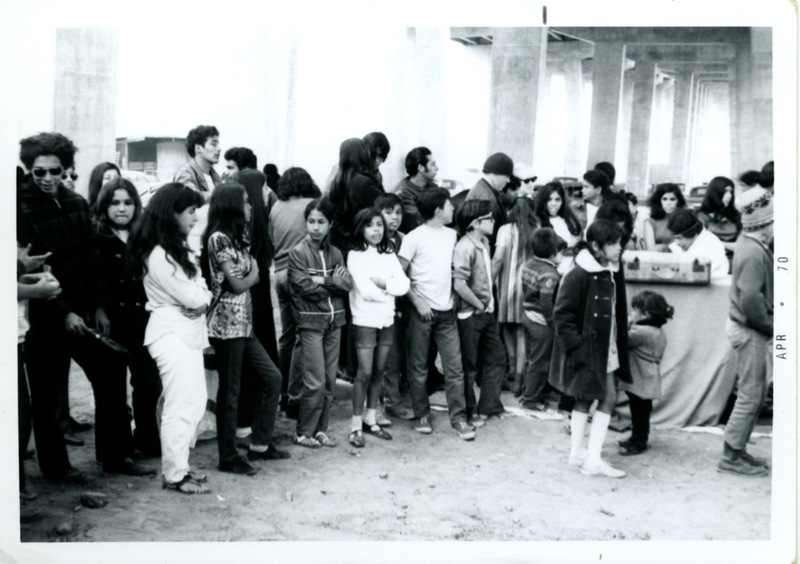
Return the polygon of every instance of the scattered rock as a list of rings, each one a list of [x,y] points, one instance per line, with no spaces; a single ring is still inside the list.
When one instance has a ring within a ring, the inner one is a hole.
[[[127,483],[126,486],[127,489],[131,489],[133,488],[133,484],[131,483]]]
[[[61,536],[70,535],[73,530],[72,524],[67,521],[61,523],[57,526],[55,530],[56,534]]]
[[[81,504],[89,508],[101,508],[107,505],[108,501],[106,495],[98,492],[86,492],[81,495],[80,500]]]
[[[399,519],[405,519],[406,517],[406,513],[401,511],[398,511],[396,514],[396,518]]]
[[[378,476],[382,479],[388,479],[388,473],[383,473]]]
[[[223,502],[225,501],[225,498],[224,498],[218,494],[216,496],[218,500],[218,501]]]
[[[82,506],[80,504],[73,507],[73,512],[77,512],[81,510],[82,508]]]
[[[322,495],[326,495],[327,493],[328,492],[324,490],[320,490],[320,492]]]
[[[284,496],[286,500],[286,501],[290,502],[293,501],[293,494],[291,491],[287,491]]]
[[[509,505],[505,507],[506,511],[511,512],[513,512],[514,508],[514,507]]]
[[[598,511],[601,511],[599,512],[608,516],[614,516],[614,513],[605,509],[602,508]]]

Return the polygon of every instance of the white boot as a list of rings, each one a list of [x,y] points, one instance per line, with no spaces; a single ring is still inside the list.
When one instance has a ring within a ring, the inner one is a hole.
[[[586,461],[581,471],[586,475],[602,475],[614,478],[622,478],[627,474],[623,471],[612,467],[601,459],[601,453],[610,420],[610,414],[597,411],[594,414],[590,431],[587,456]]]
[[[579,467],[583,465],[586,459],[586,451],[583,447],[585,433],[588,417],[588,413],[583,413],[573,410],[571,414],[570,428],[571,438],[571,445],[568,465],[574,467]]]

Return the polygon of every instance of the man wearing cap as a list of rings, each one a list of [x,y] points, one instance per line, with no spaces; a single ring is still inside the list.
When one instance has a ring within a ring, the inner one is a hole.
[[[467,195],[466,200],[479,199],[488,200],[491,204],[494,223],[494,230],[489,240],[491,249],[493,253],[498,229],[507,222],[507,214],[498,195],[510,180],[514,170],[513,160],[506,154],[499,152],[491,155],[485,162],[482,170],[483,176]]]
[[[738,382],[737,398],[724,432],[723,454],[717,468],[721,472],[752,476],[764,476],[768,474],[768,460],[747,453],[746,446],[763,405],[772,370],[771,361],[772,348],[774,295],[773,290],[773,254],[771,250],[774,224],[772,193],[759,187],[745,191],[739,199],[739,206],[742,212],[742,231],[735,245],[733,258],[729,318],[726,324],[727,334],[736,355]]]

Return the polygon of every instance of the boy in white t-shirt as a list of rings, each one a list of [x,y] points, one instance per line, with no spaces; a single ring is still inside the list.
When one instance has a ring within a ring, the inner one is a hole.
[[[467,424],[461,351],[452,291],[452,258],[457,236],[455,231],[444,226],[452,222],[453,210],[448,191],[442,188],[429,188],[420,193],[416,200],[417,206],[424,223],[406,235],[402,241],[399,256],[411,283],[405,317],[407,325],[408,375],[414,414],[418,420],[414,430],[429,435],[433,430],[430,421],[430,404],[426,387],[427,361],[431,335],[435,340],[442,360],[445,382],[445,391],[451,425],[461,439],[472,440],[475,436],[474,428]]]

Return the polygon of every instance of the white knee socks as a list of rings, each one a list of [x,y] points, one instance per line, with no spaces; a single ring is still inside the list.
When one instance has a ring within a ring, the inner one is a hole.
[[[570,425],[571,439],[570,458],[573,459],[580,456],[584,440],[585,430],[589,414],[576,411],[572,411]]]
[[[600,462],[602,449],[610,420],[610,414],[597,411],[595,411],[591,425],[588,445],[587,466],[594,466]]]

